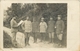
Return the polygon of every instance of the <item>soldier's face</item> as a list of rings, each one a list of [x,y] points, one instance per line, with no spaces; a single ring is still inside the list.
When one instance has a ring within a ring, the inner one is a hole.
[[[58,17],[58,20],[62,19],[60,18],[62,17]]]
[[[28,20],[29,20],[29,17],[25,18]]]
[[[53,20],[53,18],[50,18],[50,20]]]

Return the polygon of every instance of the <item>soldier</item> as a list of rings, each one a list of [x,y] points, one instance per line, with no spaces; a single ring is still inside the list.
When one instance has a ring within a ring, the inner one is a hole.
[[[52,17],[50,17],[50,21],[48,23],[48,29],[49,39],[49,43],[52,43],[54,39],[54,34],[55,22]]]
[[[37,35],[39,32],[39,22],[33,19],[32,27],[32,31],[34,36],[34,43],[37,43]]]
[[[23,31],[24,29],[25,35],[25,46],[28,46],[26,45],[30,46],[29,41],[30,34],[32,30],[32,24],[30,20],[29,21],[29,17],[26,17],[26,19],[22,24],[22,26],[21,24]]]
[[[47,28],[47,25],[45,21],[44,23],[44,18],[41,18],[41,21],[39,27],[40,25],[40,29],[41,39],[41,43],[44,39],[45,41],[45,36]]]
[[[16,34],[18,30],[18,25],[16,21],[16,17],[13,17],[10,23],[11,24],[11,28],[12,38],[12,43],[15,47],[16,43]]]
[[[64,23],[62,19],[61,21],[61,15],[58,15],[58,19],[56,23],[56,28],[55,26],[56,30],[56,32],[59,42],[58,40],[58,45],[61,46],[62,39],[64,27]]]

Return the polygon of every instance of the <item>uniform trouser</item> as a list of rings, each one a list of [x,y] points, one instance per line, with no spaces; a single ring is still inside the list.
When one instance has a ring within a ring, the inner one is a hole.
[[[30,33],[27,33],[26,31],[25,36],[25,45],[28,45],[29,43],[29,41]]]
[[[45,33],[40,33],[41,35],[41,43],[44,39],[45,42],[45,35],[46,37]]]
[[[62,44],[62,40],[63,34],[57,34],[58,39],[58,43],[61,44]]]
[[[53,42],[54,36],[54,32],[50,32],[49,35],[49,41],[52,42]]]
[[[18,32],[12,32],[12,44],[14,45],[16,41],[16,33]]]
[[[33,32],[34,36],[34,42],[37,42],[37,36],[38,32]]]

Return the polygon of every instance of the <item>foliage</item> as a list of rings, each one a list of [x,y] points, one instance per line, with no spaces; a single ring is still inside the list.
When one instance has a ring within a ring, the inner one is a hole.
[[[9,23],[12,18],[12,17],[16,17],[17,18],[17,22],[19,22],[21,20],[25,20],[25,17],[28,16],[29,16],[31,21],[33,21],[33,19],[37,20],[38,21],[39,20],[40,22],[40,18],[43,17],[44,17],[46,22],[49,20],[49,17],[53,17],[53,18],[56,22],[57,18],[57,15],[62,15],[62,19],[65,20],[66,20],[67,14],[67,4],[65,3],[12,3],[11,7],[10,7],[6,10],[7,14],[9,17],[10,18],[6,20],[5,23],[8,23],[9,25]]]

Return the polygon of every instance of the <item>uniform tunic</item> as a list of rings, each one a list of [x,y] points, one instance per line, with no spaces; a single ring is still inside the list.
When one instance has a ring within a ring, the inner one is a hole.
[[[13,18],[10,23],[11,25],[11,32],[15,32],[15,34],[18,30],[17,23]]]
[[[49,21],[48,24],[48,33],[54,32],[54,30],[55,24],[54,26],[55,22],[56,21],[51,20],[53,21]]]
[[[30,33],[32,30],[32,25],[31,21],[25,20],[22,24],[22,28],[23,28],[25,32]]]
[[[56,34],[62,34],[61,30],[62,32],[64,29],[64,22],[61,20],[57,20],[56,25]]]
[[[40,28],[40,33],[46,33],[47,27],[47,26],[46,22],[40,22],[40,26],[39,24]]]
[[[33,22],[32,25],[32,32],[39,32],[39,22],[35,21],[37,22]]]

